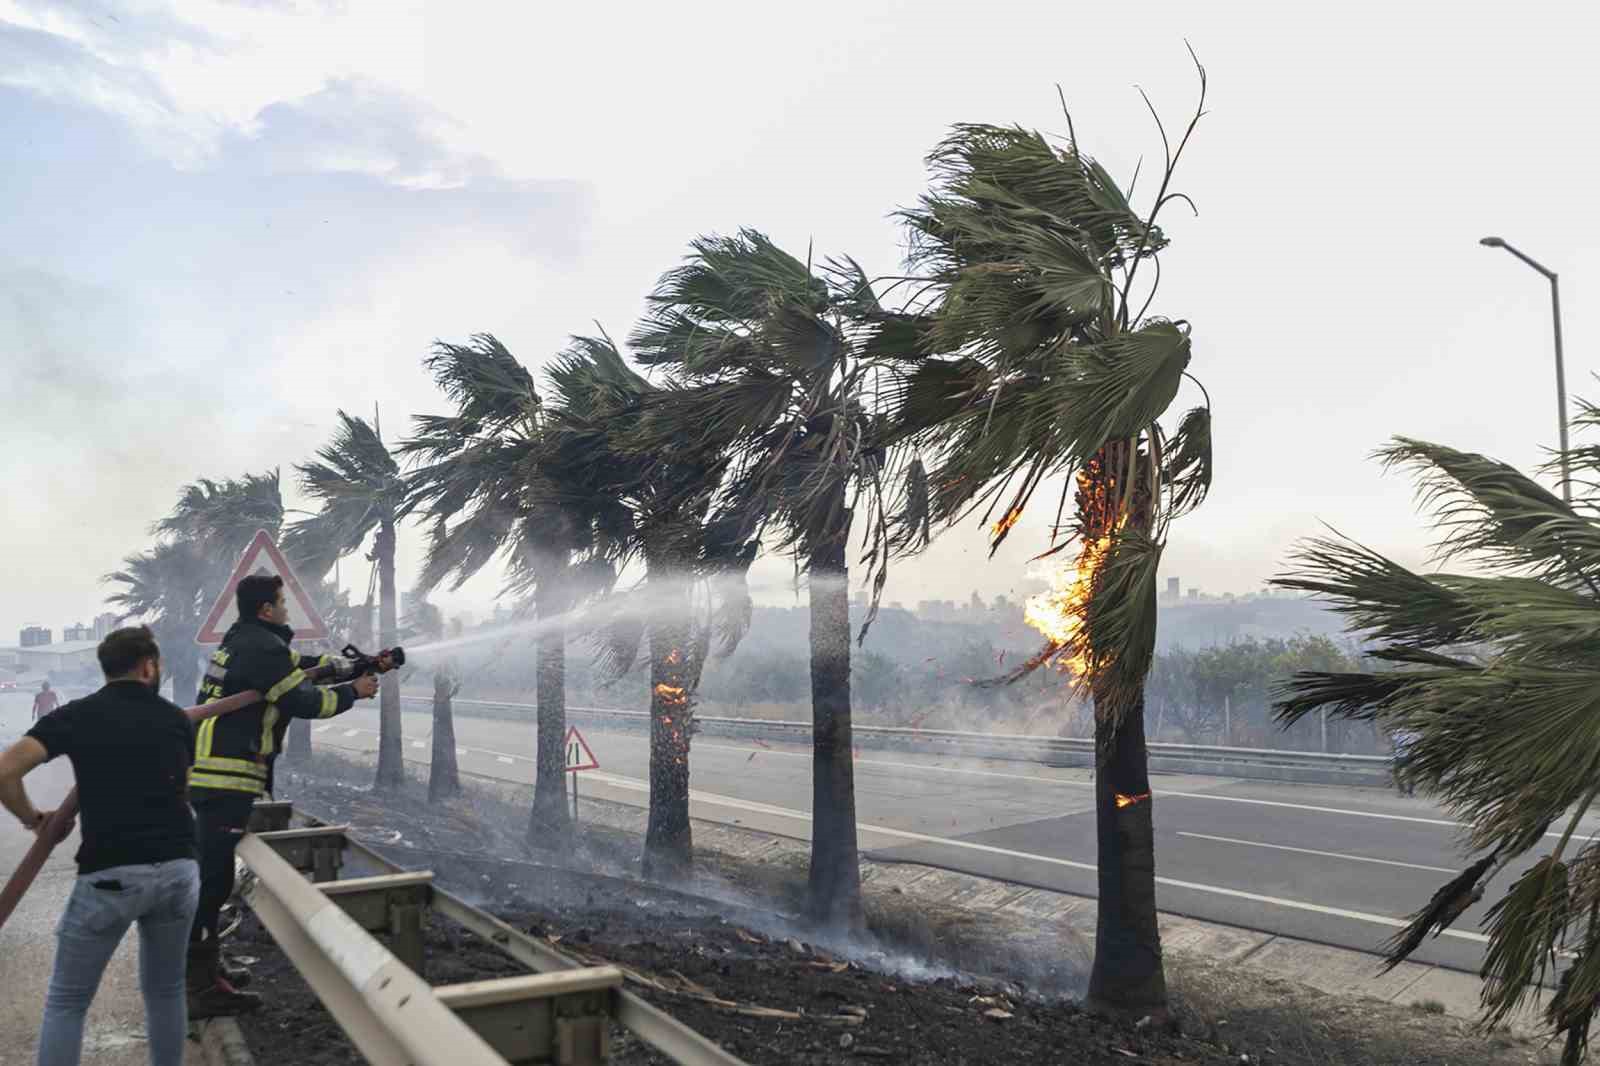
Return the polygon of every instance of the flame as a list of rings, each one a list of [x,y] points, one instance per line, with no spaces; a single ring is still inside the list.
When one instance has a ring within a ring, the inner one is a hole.
[[[1094,595],[1097,576],[1111,548],[1114,534],[1121,522],[1109,515],[1111,484],[1100,480],[1098,457],[1078,473],[1078,503],[1091,528],[1108,530],[1100,537],[1085,536],[1076,562],[1059,564],[1051,576],[1051,589],[1028,598],[1024,605],[1024,621],[1063,649],[1055,659],[1056,665],[1075,677],[1087,676],[1091,665],[1086,644],[1080,637],[1090,599]]]
[[[654,689],[656,695],[664,702],[671,705],[678,705],[687,701],[687,693],[685,687],[669,685],[663,682],[656,685]]]
[[[1004,517],[992,526],[993,539],[997,540],[1009,531],[1021,517],[1022,511],[1020,507],[1012,507]]]
[[[1150,798],[1150,792],[1133,795],[1127,795],[1119,793],[1115,794],[1115,804],[1118,809],[1124,809],[1139,803]]]

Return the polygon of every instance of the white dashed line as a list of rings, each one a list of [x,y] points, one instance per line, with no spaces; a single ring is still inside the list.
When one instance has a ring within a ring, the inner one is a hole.
[[[1157,876],[1155,880],[1157,884],[1291,909],[1350,919],[1393,928],[1403,928],[1409,923],[1405,919],[1288,899],[1240,890]],[[1096,872],[1095,864],[1030,853],[858,822],[861,831],[892,838],[962,849],[1061,866],[1088,872]],[[736,799],[691,789],[689,798],[698,802],[784,817],[809,823],[812,817],[806,812]],[[648,791],[648,783],[607,773],[591,772],[592,779],[634,791]],[[1488,943],[1486,935],[1447,928],[1439,935],[1479,943]]]
[[[1351,861],[1384,865],[1452,875],[1458,873],[1456,869],[1417,864],[1299,847],[1187,832],[1178,830],[1177,836],[1245,846],[1263,848]]]

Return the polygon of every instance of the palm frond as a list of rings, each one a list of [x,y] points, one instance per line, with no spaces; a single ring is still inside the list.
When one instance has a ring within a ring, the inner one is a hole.
[[[1480,612],[1454,589],[1446,577],[1420,575],[1359,544],[1343,538],[1316,538],[1303,543],[1294,554],[1295,569],[1270,581],[1276,587],[1310,593],[1326,599],[1333,610],[1343,615],[1352,629],[1368,634],[1374,639],[1400,645],[1449,646],[1465,642]]]
[[[1484,563],[1509,568],[1569,587],[1582,586],[1600,595],[1600,527],[1576,513],[1556,495],[1508,465],[1483,456],[1399,436],[1378,454],[1388,467],[1403,466],[1417,473],[1421,503],[1432,510],[1443,535],[1437,548],[1442,559],[1468,557]]]
[[[1201,504],[1210,490],[1213,476],[1211,415],[1209,407],[1193,408],[1185,414],[1163,457],[1162,477],[1173,496],[1167,514],[1175,516],[1189,512]]]

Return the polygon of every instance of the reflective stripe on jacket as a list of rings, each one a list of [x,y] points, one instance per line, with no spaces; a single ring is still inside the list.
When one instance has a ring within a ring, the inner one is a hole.
[[[242,620],[229,629],[221,646],[212,655],[197,699],[202,705],[250,689],[264,693],[264,700],[232,713],[203,721],[197,728],[195,762],[190,775],[190,787],[237,791],[258,795],[271,792],[273,763],[281,747],[291,718],[330,718],[351,708],[356,700],[351,685],[316,686],[307,679],[304,671],[327,662],[327,657],[303,656],[290,649],[291,629],[256,620]]]

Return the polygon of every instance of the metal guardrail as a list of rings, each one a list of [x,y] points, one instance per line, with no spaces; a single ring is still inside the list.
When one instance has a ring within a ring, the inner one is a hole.
[[[406,871],[349,836],[348,827],[320,823],[289,829],[294,809],[286,802],[258,802],[237,854],[253,874],[241,892],[279,946],[367,1060],[377,1066],[517,1066],[548,1063],[557,1066],[601,1066],[609,1057],[609,1022],[616,1021],[683,1066],[745,1066],[742,1060],[625,990],[621,969],[609,966],[585,967],[434,885],[431,871]],[[519,976],[435,987],[424,980],[423,914],[427,909],[451,919],[537,972]],[[386,873],[371,877],[339,878],[349,851]]]
[[[1161,772],[1198,773],[1304,783],[1388,786],[1392,761],[1386,756],[1345,754],[1151,742],[1148,747],[1152,769]],[[854,741],[861,747],[1005,760],[1036,762],[1056,766],[1092,766],[1095,757],[1092,739],[1042,737],[1008,734],[858,725],[852,727]],[[696,715],[700,735],[739,739],[768,739],[794,743],[810,743],[810,722]],[[606,708],[567,706],[571,718],[620,729],[647,730],[648,713]],[[462,714],[531,719],[536,709],[532,703],[459,699],[452,701]],[[404,702],[431,707],[431,699],[405,695]]]

